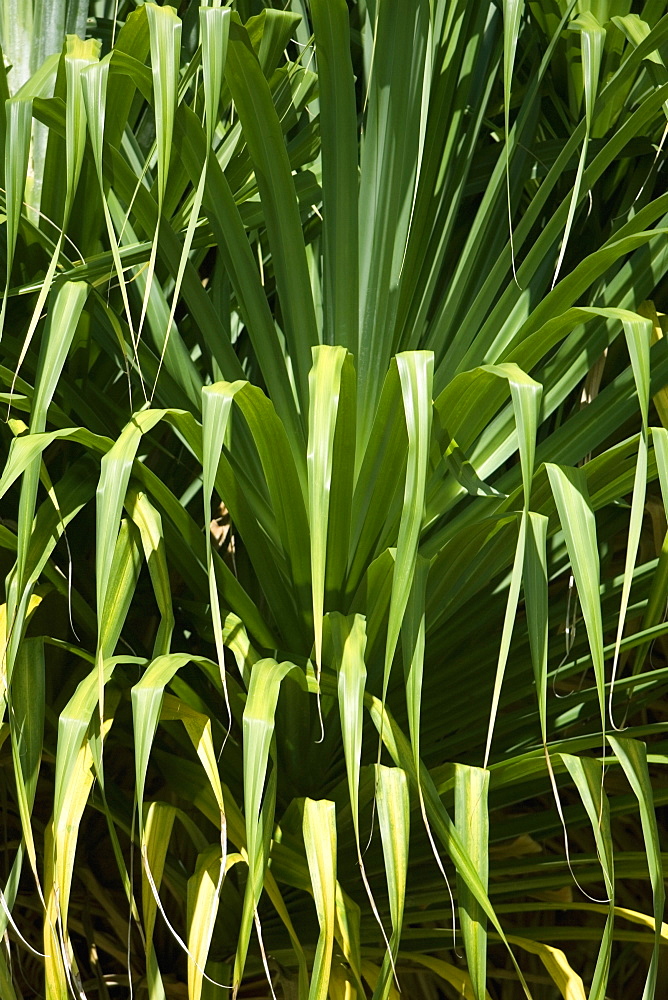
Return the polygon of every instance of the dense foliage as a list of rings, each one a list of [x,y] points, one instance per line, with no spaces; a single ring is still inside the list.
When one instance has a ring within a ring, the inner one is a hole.
[[[595,1000],[665,996],[662,853],[667,757],[668,431],[666,118],[668,114],[668,4],[663,0],[298,0],[206,6],[24,0],[0,5],[0,130],[3,213],[0,396],[3,404],[0,551],[7,586],[0,621],[2,880],[0,996],[215,999],[230,996],[345,1000],[392,997]]]

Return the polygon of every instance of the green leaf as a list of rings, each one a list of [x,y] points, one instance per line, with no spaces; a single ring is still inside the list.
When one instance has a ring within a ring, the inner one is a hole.
[[[205,121],[208,147],[213,146],[225,66],[231,13],[228,8],[218,7],[199,7],[199,21],[202,52],[202,61],[205,102]]]
[[[246,960],[252,920],[256,916],[257,908],[262,890],[267,862],[267,845],[264,833],[270,831],[273,824],[275,784],[272,789],[272,777],[267,774],[270,748],[274,733],[276,709],[281,685],[285,677],[291,673],[305,686],[305,677],[293,663],[264,658],[254,665],[243,717],[243,772],[247,846],[249,874],[245,892],[243,916],[237,942],[234,971],[234,985],[241,981]]]
[[[633,791],[638,800],[645,848],[652,887],[654,919],[654,948],[643,992],[643,1000],[649,1000],[655,996],[656,990],[663,916],[665,905],[665,892],[658,825],[654,806],[652,784],[647,763],[647,754],[645,745],[637,740],[616,738],[609,736],[608,740],[627,777]]]
[[[165,194],[173,144],[174,115],[176,106],[180,55],[181,33],[181,22],[172,6],[159,7],[152,2],[145,5],[150,35],[151,57],[151,67],[155,110],[158,176],[158,203],[161,210]]]
[[[174,617],[162,521],[159,513],[144,493],[129,490],[126,500],[126,504],[133,522],[139,530],[143,549],[161,619],[154,643],[153,657],[169,653],[172,634],[174,626]]]
[[[374,998],[385,1000],[389,993],[401,936],[407,876],[410,817],[407,777],[401,768],[376,765],[376,798],[380,831],[382,841],[392,926],[392,935],[388,951],[384,957],[380,975],[374,990]]]
[[[361,858],[359,823],[359,788],[363,725],[363,702],[366,679],[365,653],[366,645],[366,628],[363,616],[356,615],[345,618],[337,613],[330,613],[327,617],[331,634],[333,654],[333,663],[338,675],[338,695],[341,730],[353,824],[358,854]]]
[[[513,273],[515,273],[512,226],[512,213],[510,175],[510,120],[511,92],[513,72],[521,21],[524,9],[524,0],[503,0],[503,29],[504,33],[503,56],[503,78],[505,151],[508,215],[510,234]]]
[[[411,592],[402,623],[401,639],[410,737],[416,771],[419,775],[420,749],[420,728],[422,693],[426,636],[426,594],[430,564],[424,557],[418,555]]]
[[[302,414],[306,413],[307,377],[311,359],[311,349],[319,340],[307,267],[305,249],[291,169],[280,125],[266,80],[251,46],[247,33],[233,17],[230,28],[226,77],[243,129],[255,172],[271,248],[286,340],[289,348]]]
[[[547,539],[548,517],[529,511],[528,518],[523,575],[523,585],[528,629],[542,740],[545,745],[547,741],[547,689],[549,626],[549,604],[547,562]]]
[[[364,443],[368,438],[384,378],[395,347],[394,326],[398,301],[398,285],[410,227],[412,209],[419,169],[422,119],[425,112],[424,95],[429,85],[429,62],[427,55],[429,28],[429,5],[427,0],[417,0],[414,5],[380,3],[374,14],[374,52],[366,96],[360,159],[359,217],[359,354],[358,358],[360,431]]]
[[[309,993],[309,1000],[327,1000],[334,941],[336,883],[336,819],[334,803],[326,800],[314,800],[307,798],[304,803],[304,841],[320,929]]]
[[[584,86],[586,130],[571,199],[563,238],[552,284],[555,285],[564,259],[579,197],[593,121],[603,49],[606,35],[605,30],[590,11],[584,11],[568,25],[571,30],[579,32],[581,36],[582,68]]]
[[[604,881],[605,890],[609,901],[609,910],[602,938],[589,996],[598,1000],[604,1000],[610,964],[613,933],[614,911],[614,868],[613,851],[608,800],[603,788],[603,773],[601,764],[597,760],[566,754],[559,754],[577,788],[591,824]]]
[[[12,753],[21,826],[33,873],[38,885],[39,881],[36,851],[31,820],[31,815],[35,800],[43,749],[45,705],[45,662],[43,641],[39,638],[24,640],[20,648],[11,677],[9,721],[12,743]]]
[[[433,355],[429,352],[413,352],[397,356],[408,439],[408,461],[392,588],[386,646],[383,685],[383,699],[387,690],[390,672],[414,576],[425,501],[425,491],[431,429],[432,403]]]
[[[472,862],[476,867],[483,885],[487,890],[489,861],[489,818],[487,801],[490,773],[485,769],[459,764],[455,768],[455,824],[463,844]],[[463,878],[458,875],[458,904],[462,935],[466,952],[467,962],[476,1000],[484,1000],[486,993],[487,942],[486,921],[483,910]]]
[[[328,535],[333,462],[334,442],[338,416],[338,404],[342,388],[342,371],[346,358],[346,349],[322,346],[313,349],[314,364],[309,377],[309,431],[307,449],[307,458],[313,614],[315,637],[315,659],[319,671],[322,663],[322,626],[324,610],[325,588],[328,548]],[[338,545],[346,539],[337,540]]]
[[[356,355],[358,350],[358,179],[357,122],[353,69],[350,50],[349,11],[344,0],[315,0],[311,5],[316,51],[320,99],[320,119],[323,203],[323,339],[326,344],[340,344]]]
[[[2,304],[2,313],[0,317],[0,340],[4,327],[8,291],[11,283],[12,268],[16,249],[16,244],[22,212],[28,166],[32,120],[32,99],[10,99],[5,103],[6,124],[4,173],[6,192],[5,210],[7,219],[6,240],[6,281]]]
[[[629,351],[642,421],[642,431],[640,439],[631,506],[628,542],[626,556],[615,652],[613,660],[612,677],[609,699],[610,720],[613,727],[612,710],[612,701],[621,640],[623,633],[631,590],[633,572],[639,549],[646,493],[648,465],[648,412],[650,397],[650,340],[652,333],[652,325],[650,320],[638,318],[633,321],[624,321],[624,328]]]
[[[565,468],[549,464],[546,468],[564,535],[585,623],[594,670],[602,727],[605,732],[605,686],[602,618],[600,598],[600,568],[594,514],[590,507],[585,474],[581,469]]]
[[[188,993],[192,1000],[198,1000],[210,992],[207,988],[209,982],[216,990],[217,986],[210,977],[205,978],[204,971],[210,951],[216,921],[218,916],[221,873],[223,864],[219,846],[212,845],[198,855],[195,871],[188,882],[189,933],[188,938]],[[227,870],[243,858],[237,853],[227,856]]]
[[[64,284],[58,291],[40,349],[36,386],[31,415],[31,436],[41,434],[46,426],[48,410],[68,355],[87,296],[88,288],[84,283],[77,282]],[[25,586],[24,575],[37,494],[40,468],[39,460],[36,456],[24,466],[19,515],[16,579],[19,587]],[[21,634],[22,624],[19,619],[14,625],[17,635]],[[14,608],[9,608],[12,615]]]
[[[241,388],[244,383],[235,383],[229,388],[216,385],[202,388],[202,436],[203,440],[202,471],[202,488],[205,526],[209,524],[211,517],[211,509],[214,483],[217,475],[220,458],[227,431],[235,389]],[[209,585],[209,596],[215,645],[223,683],[225,687],[225,661],[223,647],[222,617],[213,558],[211,531],[207,530],[205,534]]]

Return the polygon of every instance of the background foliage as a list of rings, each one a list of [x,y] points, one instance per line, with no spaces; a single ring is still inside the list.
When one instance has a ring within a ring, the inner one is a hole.
[[[215,6],[14,0],[1,6],[2,313],[3,570],[0,789],[3,819],[1,997],[225,997],[379,997],[554,998],[654,997],[666,993],[663,858],[666,780],[668,409],[665,301],[668,255],[664,144],[668,109],[668,10],[664,1],[293,0],[273,6],[254,0]]]

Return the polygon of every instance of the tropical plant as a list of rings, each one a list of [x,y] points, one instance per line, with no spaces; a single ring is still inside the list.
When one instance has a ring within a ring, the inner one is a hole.
[[[2,1000],[23,996],[178,997],[368,997],[555,998],[654,997],[667,987],[658,959],[665,941],[660,811],[667,801],[665,607],[668,594],[668,362],[665,317],[668,216],[663,145],[668,111],[668,8],[664,0],[523,3],[518,0],[295,0],[273,7],[256,0],[201,7],[98,2],[44,4],[61,28],[87,26],[50,49],[30,19],[33,4],[4,5],[0,70],[5,293],[2,300],[3,510],[2,704],[4,865],[0,926],[12,945],[0,958]],[[36,53],[23,70],[15,58],[20,14]]]

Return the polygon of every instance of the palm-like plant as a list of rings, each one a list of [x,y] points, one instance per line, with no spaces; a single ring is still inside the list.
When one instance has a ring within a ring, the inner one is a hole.
[[[18,88],[3,77],[7,291],[2,303],[7,459],[0,487],[7,505],[0,540],[7,551],[2,732],[14,766],[2,772],[9,849],[2,920],[22,967],[0,958],[3,998],[44,972],[47,997],[127,995],[127,983],[153,998],[227,996],[229,985],[246,996],[387,997],[400,985],[411,995],[577,997],[655,993],[664,899],[656,805],[665,804],[662,621],[668,587],[664,505],[668,492],[667,373],[661,299],[668,254],[662,147],[668,89],[666,5],[474,3],[458,0],[295,0],[286,11],[242,1],[226,7],[95,10],[106,44],[74,37]],[[38,186],[26,186],[36,123],[48,132]]]

